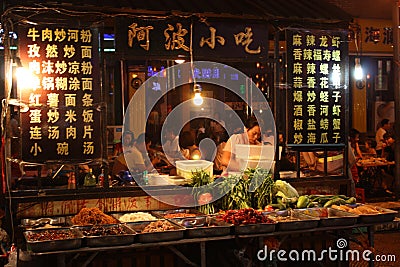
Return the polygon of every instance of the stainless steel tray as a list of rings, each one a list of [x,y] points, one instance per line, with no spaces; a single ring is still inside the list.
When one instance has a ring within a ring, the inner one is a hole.
[[[176,209],[174,210],[156,211],[153,212],[155,215],[165,219],[182,218],[194,217],[203,216],[207,216],[195,209]],[[178,213],[193,214],[195,215],[193,216],[181,216],[170,218],[165,217],[166,215],[173,214],[180,214]]]
[[[191,238],[201,237],[216,236],[222,236],[231,234],[232,227],[233,225],[221,220],[218,220],[214,217],[208,216],[206,217],[202,216],[197,217],[185,218],[180,218],[168,219],[171,221],[185,228],[185,236]]]
[[[265,233],[269,233],[275,231],[277,223],[273,222],[274,223],[264,223],[252,224],[240,225],[236,225],[234,226],[234,230],[235,234],[248,234]]]
[[[84,226],[75,227],[82,232],[85,241],[85,245],[91,247],[113,246],[122,245],[126,245],[134,243],[134,239],[136,234],[136,232],[131,229],[124,224],[112,224],[108,225]],[[85,232],[95,228],[102,229],[107,233],[107,229],[108,231],[117,227],[121,229],[125,234],[115,234],[93,235],[89,235]]]
[[[47,228],[68,227],[72,225],[70,222],[68,222],[66,217],[46,217],[44,218],[30,218],[22,219],[21,222],[20,227],[27,229],[32,229]]]
[[[267,213],[271,219],[277,221],[276,230],[281,231],[289,231],[298,230],[309,229],[313,228],[318,227],[318,226],[320,219],[316,217],[308,216],[299,212],[286,210],[286,211],[281,212],[277,213]],[[278,221],[276,217],[278,216],[287,217],[295,219],[296,220],[290,221]]]
[[[303,213],[308,216],[317,217],[320,219],[319,224],[320,226],[325,227],[338,226],[342,226],[353,225],[357,223],[359,216],[353,213],[343,211],[331,208],[310,208],[306,209],[301,209],[295,210]]]
[[[375,206],[371,205],[372,206],[380,212],[379,214],[359,214],[358,213],[359,217],[358,221],[361,223],[367,223],[365,224],[372,223],[377,223],[388,222],[393,221],[396,216],[399,212],[392,210]]]
[[[43,252],[74,249],[80,248],[82,245],[83,235],[78,229],[70,228],[53,228],[49,229],[38,229],[26,231],[23,233],[25,237],[28,251],[37,252]],[[53,240],[33,241],[28,237],[32,234],[46,232],[44,231],[59,232],[66,231],[70,231],[74,234],[75,238],[59,239]]]
[[[167,221],[169,222],[174,226],[174,230],[169,230],[157,232],[142,233],[143,229],[152,222],[142,222],[126,223],[126,225],[137,233],[136,236],[136,241],[142,243],[150,243],[155,242],[168,241],[182,239],[184,236],[184,232],[185,228],[165,219],[161,219],[158,221],[163,222]]]
[[[142,212],[147,213],[155,217],[157,219],[152,220],[148,220],[134,221],[129,221],[123,222],[125,221],[120,221],[120,217],[121,217],[126,214],[133,213],[137,213],[136,211],[134,212],[129,212],[115,213],[111,213],[110,215],[117,219],[119,222],[124,223],[139,222],[154,221],[160,219],[160,216],[156,214],[155,214],[151,211],[139,211]]]

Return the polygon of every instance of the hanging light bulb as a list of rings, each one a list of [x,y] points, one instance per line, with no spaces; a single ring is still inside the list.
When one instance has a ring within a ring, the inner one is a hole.
[[[201,87],[199,84],[194,84],[193,90],[195,95],[194,96],[193,101],[194,105],[199,106],[203,104],[203,99],[201,95],[202,88]]]
[[[362,67],[360,63],[360,58],[355,58],[355,65],[354,76],[355,80],[362,80],[363,78],[363,72]]]
[[[185,62],[186,60],[185,61],[185,56],[183,55],[178,55],[177,59],[174,60],[176,64],[181,64]]]

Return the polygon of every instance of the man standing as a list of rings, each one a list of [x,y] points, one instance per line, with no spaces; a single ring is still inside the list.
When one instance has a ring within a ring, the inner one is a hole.
[[[377,130],[375,138],[376,140],[377,145],[376,148],[377,156],[380,157],[381,157],[382,153],[383,148],[384,150],[385,144],[384,139],[384,135],[390,128],[389,120],[387,119],[383,119],[381,122],[381,127]]]

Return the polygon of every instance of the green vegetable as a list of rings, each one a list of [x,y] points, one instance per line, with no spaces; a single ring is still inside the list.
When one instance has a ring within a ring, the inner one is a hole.
[[[209,174],[203,170],[198,170],[200,171],[196,171],[192,172],[192,182],[191,184],[193,187],[192,193],[195,199],[198,199],[199,196],[204,193],[211,193],[212,191],[211,184],[212,180]],[[200,205],[198,208],[199,211],[205,214],[213,214],[215,211],[214,205],[211,203],[206,203],[208,204]]]
[[[357,200],[355,197],[351,197],[345,201],[347,202],[345,203],[350,204],[355,204]]]
[[[280,180],[276,180],[275,183],[276,190],[279,192],[280,191],[285,197],[290,198],[295,197],[299,197],[297,190],[288,183],[284,181]]]
[[[300,196],[297,202],[297,208],[305,208],[309,205],[310,201],[308,197],[309,196]]]
[[[340,205],[347,204],[345,200],[339,197],[336,197],[328,201],[324,204],[324,207],[329,207],[333,205]]]

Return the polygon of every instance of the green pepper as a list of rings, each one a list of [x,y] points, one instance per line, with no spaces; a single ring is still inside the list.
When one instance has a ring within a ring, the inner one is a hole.
[[[297,202],[297,208],[306,208],[310,201],[308,197],[306,196],[300,196]]]

